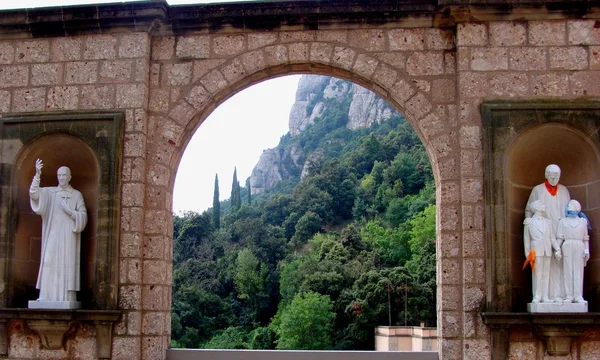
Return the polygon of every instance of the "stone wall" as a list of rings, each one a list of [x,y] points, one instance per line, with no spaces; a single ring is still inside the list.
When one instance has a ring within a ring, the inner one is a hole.
[[[180,8],[166,12],[167,5],[159,3],[84,8],[77,14],[92,14],[101,20],[96,27],[78,28],[77,17],[62,7],[59,18],[45,13],[6,13],[1,28],[12,40],[0,40],[0,114],[97,111],[118,111],[125,114],[121,201],[118,307],[124,313],[113,329],[112,359],[164,359],[169,342],[172,271],[171,199],[178,162],[192,134],[213,109],[236,92],[255,83],[283,74],[312,73],[346,78],[376,92],[402,112],[419,134],[429,154],[436,182],[438,211],[437,224],[438,328],[441,359],[490,359],[494,345],[490,329],[480,317],[486,306],[486,293],[493,279],[486,275],[485,213],[481,103],[485,100],[594,98],[600,95],[598,77],[600,36],[594,20],[579,20],[581,13],[554,12],[543,7],[481,10],[471,15],[468,8],[435,8],[427,1],[414,3],[411,9],[383,4],[361,11],[351,4],[333,1],[324,6],[319,18],[309,16],[320,3],[306,2],[306,9],[292,8],[276,3],[270,4]],[[66,350],[40,350],[38,337],[12,319],[8,328],[10,358],[67,357],[84,359],[96,343],[82,340],[90,333],[85,326],[67,343]],[[530,328],[510,333],[510,357],[518,357],[526,352],[543,358],[545,349]],[[596,335],[592,330],[573,349],[573,358],[599,356]],[[60,36],[55,29],[44,34],[43,28],[58,24],[68,36]],[[587,17],[598,18],[598,14],[588,10]]]

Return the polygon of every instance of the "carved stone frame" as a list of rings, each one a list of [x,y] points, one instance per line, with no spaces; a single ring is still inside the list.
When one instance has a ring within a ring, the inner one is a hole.
[[[595,320],[588,324],[582,319],[574,322],[570,321],[574,314],[529,314],[524,311],[529,294],[527,272],[520,274],[523,261],[522,238],[517,237],[522,228],[523,216],[518,213],[519,207],[523,209],[532,187],[544,180],[543,168],[550,163],[558,163],[563,169],[562,183],[568,187],[573,198],[585,197],[585,206],[593,218],[591,238],[599,238],[596,229],[600,227],[600,191],[595,190],[600,182],[600,103],[584,100],[572,101],[485,102],[481,105],[483,124],[486,261],[487,304],[483,319],[492,329],[493,358],[507,358],[510,326],[529,326],[546,345],[546,350],[556,356],[570,350],[571,340],[584,333],[586,326],[596,322],[597,314],[585,314]],[[599,311],[600,275],[599,266],[600,251],[590,251],[598,254],[595,263],[586,268],[584,295],[589,302],[590,311]],[[579,160],[578,151],[582,153],[587,168],[584,175],[574,174],[573,168]],[[513,172],[522,172],[520,179],[533,177],[525,186],[511,183]],[[534,155],[541,150],[549,153],[531,160],[517,161],[515,152],[526,158],[528,154]],[[578,184],[577,176],[587,178]],[[525,147],[532,143],[531,150]]]
[[[62,136],[75,138],[92,151],[98,165],[97,203],[97,219],[94,233],[96,237],[93,252],[93,285],[89,283],[87,301],[83,303],[83,308],[93,310],[117,310],[119,237],[122,158],[123,148],[124,116],[119,112],[67,112],[5,116],[0,119],[0,179],[4,180],[0,184],[0,282],[4,291],[0,292],[0,307],[13,307],[17,304],[10,266],[17,220],[14,213],[17,190],[16,178],[20,174],[30,170],[21,168],[31,164],[19,164],[20,159],[30,146],[46,136]]]

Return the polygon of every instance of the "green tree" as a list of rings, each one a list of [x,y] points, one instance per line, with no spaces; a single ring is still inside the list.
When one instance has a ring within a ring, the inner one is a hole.
[[[333,303],[328,296],[312,292],[296,295],[291,304],[282,311],[278,320],[274,322],[275,330],[278,336],[277,345],[277,349],[286,350],[326,350],[332,348],[331,338],[332,332],[332,326],[335,316],[333,310]]]
[[[248,316],[250,321],[256,321],[258,317],[261,308],[268,299],[268,295],[265,290],[268,271],[267,267],[259,261],[249,248],[245,248],[238,253],[236,264],[236,271],[234,279],[235,288],[238,292],[238,298],[244,301],[248,304]]]
[[[247,203],[248,205],[252,205],[251,188],[250,179],[249,177],[246,181],[246,188],[248,192],[247,195]]]
[[[237,169],[235,166],[234,171],[232,183],[231,198],[231,207],[233,211],[236,211],[240,209],[241,205],[241,194],[239,182],[237,178]]]
[[[215,174],[214,192],[213,199],[213,224],[215,229],[219,229],[220,227],[220,215],[221,217],[220,210],[219,189],[218,178],[218,174]]]

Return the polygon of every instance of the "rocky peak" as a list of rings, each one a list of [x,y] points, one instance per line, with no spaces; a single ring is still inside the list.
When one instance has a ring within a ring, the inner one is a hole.
[[[290,111],[289,122],[289,132],[292,137],[297,136],[318,118],[324,115],[331,107],[338,107],[349,99],[349,106],[345,104],[344,111],[348,111],[348,117],[347,128],[354,129],[364,128],[388,119],[398,113],[376,94],[365,88],[344,80],[327,76],[309,75],[303,75],[299,81],[295,101]],[[310,159],[314,159],[316,155],[311,157],[311,154],[303,154],[299,147],[295,146],[287,150],[268,149],[264,151],[253,171],[250,180],[253,193],[261,193],[271,188],[278,182],[290,176],[289,166],[303,169],[302,174],[306,174],[306,164],[298,162],[302,159],[306,163]],[[288,164],[288,168],[281,166],[285,160]]]

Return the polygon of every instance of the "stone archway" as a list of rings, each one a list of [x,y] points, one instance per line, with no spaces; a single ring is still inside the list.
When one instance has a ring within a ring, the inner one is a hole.
[[[160,85],[180,83],[185,67],[205,67],[193,75],[196,80],[176,87],[180,94],[176,102],[165,100],[170,104],[149,115],[148,157],[154,160],[147,164],[147,204],[157,204],[146,210],[146,238],[163,240],[165,248],[172,249],[172,239],[165,229],[170,228],[170,208],[172,191],[177,165],[190,137],[212,110],[229,97],[248,86],[273,77],[289,74],[308,73],[334,76],[355,82],[376,92],[405,115],[423,141],[433,167],[437,190],[438,218],[438,320],[441,336],[448,339],[461,337],[461,331],[457,326],[463,316],[455,302],[461,303],[463,276],[460,258],[460,178],[458,166],[461,162],[457,149],[459,137],[455,100],[454,59],[447,51],[453,48],[453,35],[446,30],[432,29],[409,29],[385,32],[380,30],[315,32],[310,31],[260,35],[214,36],[212,44],[228,43],[227,49],[239,47],[238,53],[224,59],[204,59],[190,65],[189,60],[195,50],[193,37],[155,39],[153,53],[156,60],[152,65],[161,68],[160,80],[156,89],[149,92],[152,99],[152,93],[167,95]],[[468,270],[471,281],[480,283],[470,288],[470,310],[475,312],[483,301],[484,279],[475,275],[484,273],[483,254],[472,255],[482,257],[475,259]],[[468,181],[463,201],[476,203],[482,199],[480,178]],[[462,209],[477,231],[483,231],[476,206]],[[478,129],[471,129],[462,134],[475,149],[480,143]],[[390,47],[386,42],[397,37],[403,38],[407,43]],[[457,341],[441,342],[441,348],[461,348]],[[171,280],[171,263],[165,263],[168,275],[164,280],[168,286]],[[385,38],[384,45],[374,47],[369,40]],[[349,45],[357,38],[362,40],[364,48]],[[396,57],[402,57],[406,65],[399,65]],[[479,166],[476,162],[469,165],[473,168]],[[442,301],[446,296],[452,301]],[[165,311],[170,309],[163,303]],[[477,321],[474,315],[471,321]]]

